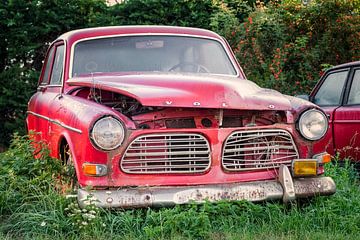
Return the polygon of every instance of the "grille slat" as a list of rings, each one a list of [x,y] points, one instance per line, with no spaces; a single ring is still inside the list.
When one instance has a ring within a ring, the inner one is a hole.
[[[268,159],[261,160],[257,160],[249,159],[248,160],[244,159],[240,161],[246,162],[261,161],[268,162]],[[282,157],[278,157],[277,160],[280,160],[284,158],[288,158],[291,157],[295,158],[298,156],[294,154],[295,155],[287,155]],[[254,154],[250,154],[240,155],[243,156],[254,156],[264,154],[262,153],[256,153]],[[239,159],[237,158],[227,158],[227,160],[234,161],[239,161]]]
[[[190,145],[175,145],[177,146],[172,146],[172,149],[177,149],[191,146],[191,148],[200,149],[204,149],[204,146]],[[153,150],[159,149],[163,149],[163,146],[147,146],[147,149],[155,149]],[[144,148],[140,146],[138,147],[133,147],[129,148],[129,151],[136,150],[134,151],[138,150],[142,150]]]
[[[124,162],[123,165],[130,164],[138,163],[140,160],[143,163],[163,163],[164,159],[169,160],[171,160],[171,162],[182,162],[187,161],[206,162],[206,161],[200,158],[195,159],[193,158],[186,159],[182,158],[183,159],[177,159],[166,158],[162,159],[155,159],[145,160],[141,159],[127,160],[125,164]]]
[[[292,159],[299,157],[296,147],[290,134],[286,130],[268,129],[263,130],[238,131],[231,134],[225,142],[222,157],[222,162],[223,168],[229,171],[244,171],[279,168],[282,163],[290,167]]]
[[[169,167],[177,169],[190,168],[192,169],[197,168],[202,168],[208,166],[205,164],[201,164],[203,165],[198,164],[200,165],[183,165],[179,166],[165,165],[154,165],[148,166],[134,167],[133,170],[156,170],[161,169],[165,167],[165,168],[169,168]]]
[[[260,137],[271,137],[274,135],[258,135],[260,136],[255,136],[244,138],[239,137],[237,138],[231,140],[233,141],[229,141],[229,143],[233,143],[242,142],[245,140],[248,141],[258,139]],[[292,140],[290,139],[285,137],[284,139],[288,140]]]
[[[254,164],[261,164],[263,166],[269,165],[271,167],[275,165],[279,165],[289,163],[291,163],[291,161],[286,161],[284,162],[278,163],[274,162],[276,163],[272,162],[265,162],[253,163],[255,162],[249,163],[245,163],[242,165],[247,166],[254,166]],[[238,166],[238,164],[232,163],[234,164],[230,164],[227,166]]]
[[[146,140],[148,139],[138,141],[138,142],[135,143],[138,144],[144,143],[149,144],[157,144],[166,143],[167,141],[167,140],[165,137],[164,139],[153,141],[155,140],[150,141],[152,140]],[[172,142],[180,142],[187,141],[190,139],[184,138],[182,139],[172,139]],[[195,139],[191,139],[191,142],[199,142],[204,143],[207,141]]]
[[[174,152],[168,151],[167,150],[166,155],[171,156],[184,155],[201,154],[207,154],[210,152],[208,151],[180,151]],[[147,152],[145,153],[127,153],[127,157],[138,157],[155,156],[163,156],[165,152]],[[178,148],[176,148],[171,149],[174,150]],[[144,150],[139,150],[142,151]]]
[[[285,144],[289,144],[289,141],[290,139],[286,141],[273,141],[273,143],[282,144],[287,145]],[[236,144],[237,147],[241,146],[248,145],[248,143],[240,143]],[[232,141],[231,144],[234,144]],[[242,140],[241,142],[243,142]]]
[[[157,174],[162,173],[166,174],[171,173],[198,173],[205,172],[210,166],[210,149],[208,141],[201,134],[184,134],[170,133],[168,134],[154,134],[141,136],[137,138],[130,144],[122,158],[120,165],[121,169],[126,173],[141,174]]]
[[[250,151],[263,150],[264,148],[260,146],[261,147],[248,147],[233,149],[228,149],[224,152],[227,153],[239,152],[239,150],[246,152],[246,151]],[[272,150],[276,149],[274,150],[283,149],[293,149],[293,147],[291,146],[269,146],[268,145],[267,150]]]
[[[163,161],[165,159],[173,161],[184,161],[193,160],[191,161],[198,160],[205,161],[203,157],[185,157],[187,158],[181,157],[176,157],[171,156],[171,157],[154,158],[149,158],[148,161],[159,161]],[[147,161],[141,158],[132,158],[131,160],[127,160],[126,162],[135,161]]]

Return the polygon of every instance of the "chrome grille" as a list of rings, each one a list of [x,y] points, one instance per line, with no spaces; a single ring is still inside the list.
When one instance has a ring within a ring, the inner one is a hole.
[[[124,154],[120,164],[122,171],[127,173],[142,174],[175,173],[200,173],[206,171],[210,166],[210,149],[208,141],[201,135],[197,134],[174,134],[170,133],[168,134],[144,135],[137,138],[131,143]]]
[[[298,157],[298,152],[291,136],[286,130],[268,129],[266,130],[238,131],[231,134],[227,139],[224,145],[222,157],[222,162],[223,168],[229,171],[243,171],[278,168],[282,164],[290,166],[293,159]]]

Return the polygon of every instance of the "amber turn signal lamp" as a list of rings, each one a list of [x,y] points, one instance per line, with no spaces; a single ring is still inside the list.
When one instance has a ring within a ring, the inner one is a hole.
[[[331,155],[329,154],[324,154],[322,157],[322,163],[330,163],[331,161]]]
[[[312,158],[317,160],[319,164],[323,164],[331,162],[331,155],[325,152],[322,153],[318,154],[317,154],[313,156],[314,157]]]
[[[103,176],[107,174],[107,169],[106,165],[100,164],[83,163],[82,167],[84,174],[91,176]]]
[[[316,160],[298,159],[296,160],[294,160],[292,165],[293,171],[293,176],[296,177],[315,176],[317,175],[317,168],[318,164]]]

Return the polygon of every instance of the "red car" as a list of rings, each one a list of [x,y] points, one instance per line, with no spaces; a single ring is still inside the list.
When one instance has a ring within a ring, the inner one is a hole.
[[[78,200],[81,206],[88,204],[89,197],[97,200],[96,205],[104,207],[166,206],[191,202],[216,201],[221,199],[258,201],[280,199],[286,202],[298,198],[320,195],[329,195],[335,192],[335,184],[331,178],[322,176],[324,172],[323,164],[329,161],[329,156],[317,142],[326,134],[328,126],[327,118],[323,111],[310,102],[284,95],[272,90],[261,88],[246,78],[227,42],[214,32],[202,29],[159,26],[125,26],[84,29],[65,33],[52,43],[48,51],[40,78],[38,91],[29,101],[27,121],[28,129],[41,133],[40,137],[48,143],[52,156],[57,157],[65,164],[73,164],[78,182]]]
[[[347,157],[357,162],[360,158],[360,101],[360,61],[357,61],[336,66],[326,71],[309,96],[306,96],[309,100],[318,105],[325,111],[329,119],[329,130],[326,136],[321,140],[322,144],[326,148],[329,153],[334,154],[339,153],[341,158]]]

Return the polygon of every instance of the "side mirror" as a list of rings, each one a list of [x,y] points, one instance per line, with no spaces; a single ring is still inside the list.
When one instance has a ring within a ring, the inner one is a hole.
[[[310,99],[309,100],[309,95],[305,94],[301,95],[295,95],[295,97],[303,99],[309,101]]]

